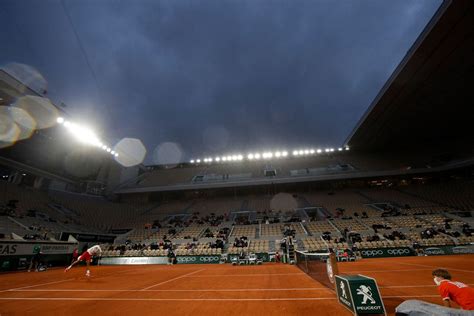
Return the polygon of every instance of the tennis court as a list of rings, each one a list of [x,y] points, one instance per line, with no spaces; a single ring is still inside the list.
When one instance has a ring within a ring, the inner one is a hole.
[[[65,274],[62,269],[55,269],[40,273],[17,272],[0,275],[0,315],[61,315],[76,312],[91,315],[159,314],[164,315],[238,315],[299,315],[316,313],[320,315],[350,315],[338,302],[333,292],[311,278],[295,266],[282,264],[265,264],[261,266],[199,265],[192,264],[169,266],[107,266],[93,267],[91,279],[84,278],[84,267],[78,267]],[[353,274],[358,273],[376,278],[388,312],[393,315],[394,308],[404,300],[413,298],[440,303],[436,288],[432,281],[431,272],[434,268],[443,267],[451,271],[454,279],[474,285],[474,255],[458,255],[456,256],[381,258],[339,264],[340,273]]]

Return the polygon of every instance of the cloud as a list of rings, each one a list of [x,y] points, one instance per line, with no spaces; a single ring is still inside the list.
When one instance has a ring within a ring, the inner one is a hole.
[[[362,2],[306,1],[142,1],[138,2],[94,1],[79,2],[65,1],[100,83],[100,95],[91,97],[97,103],[76,110],[89,113],[92,106],[101,117],[110,138],[137,137],[143,140],[150,154],[162,142],[174,142],[179,144],[187,157],[210,153],[217,148],[222,151],[307,145],[338,145],[342,143],[437,8],[441,1],[366,1]],[[89,76],[83,73],[84,61],[60,60],[73,69],[78,68],[79,78],[68,76],[57,67],[48,74],[53,79],[49,86],[61,80],[70,104],[79,107],[74,101],[86,98],[92,88],[79,80]],[[208,144],[210,138],[205,131],[219,127],[227,132],[226,141],[214,146]],[[48,52],[53,56],[69,50],[77,43],[58,44]],[[59,19],[64,23],[62,31],[72,37],[67,21]],[[72,92],[70,87],[82,87],[86,89]],[[52,33],[44,32],[43,37],[54,37]]]

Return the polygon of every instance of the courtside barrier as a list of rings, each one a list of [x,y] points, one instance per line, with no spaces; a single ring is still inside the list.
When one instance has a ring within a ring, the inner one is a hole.
[[[415,255],[415,253],[411,248],[405,247],[398,247],[396,248],[384,248],[364,249],[360,250],[361,256],[364,258],[369,258],[390,257],[411,256]]]

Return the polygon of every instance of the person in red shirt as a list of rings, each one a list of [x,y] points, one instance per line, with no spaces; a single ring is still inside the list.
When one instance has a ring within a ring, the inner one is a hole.
[[[431,272],[433,276],[435,284],[438,285],[438,289],[441,296],[446,307],[451,307],[450,301],[453,301],[457,304],[464,310],[474,310],[474,289],[461,282],[455,282],[451,281],[451,275],[447,270],[443,269],[437,269]]]

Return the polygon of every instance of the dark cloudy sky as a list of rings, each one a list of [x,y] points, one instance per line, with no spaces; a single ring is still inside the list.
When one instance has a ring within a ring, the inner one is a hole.
[[[125,137],[141,138],[148,151],[146,163],[163,162],[163,158],[152,153],[164,142],[177,143],[183,151],[183,159],[211,154],[280,148],[291,149],[307,146],[340,146],[370,103],[439,6],[442,1],[424,0],[383,1],[379,0],[350,1],[316,0],[250,0],[168,1],[72,0],[0,0],[1,66],[15,61],[35,67],[46,79],[50,98],[56,103],[65,102],[73,120],[90,124],[111,144]]]

